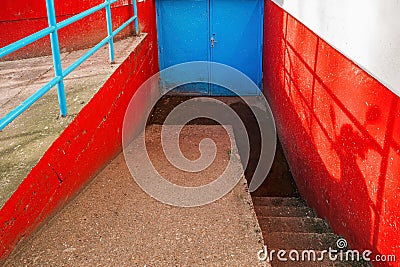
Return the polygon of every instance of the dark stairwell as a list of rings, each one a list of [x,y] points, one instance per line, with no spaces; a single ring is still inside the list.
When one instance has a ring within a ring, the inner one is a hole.
[[[272,259],[271,266],[371,266],[364,262],[348,261],[343,260],[331,261],[326,255],[322,261],[318,261],[321,251],[331,249],[338,249],[336,243],[341,237],[333,233],[327,222],[315,213],[300,196],[286,160],[283,150],[278,140],[274,162],[268,175],[264,182],[255,192],[251,193],[254,207],[262,232],[265,244],[269,251],[285,250],[288,254],[292,249],[298,251],[313,250],[317,253],[315,261],[277,261],[276,252]],[[245,171],[246,180],[250,183],[259,158],[261,137],[256,120],[249,107],[238,97],[214,97],[229,105],[240,117],[244,123],[250,139],[250,150],[249,161]],[[156,105],[147,124],[162,124],[174,107],[191,98],[190,96],[184,96],[166,95]],[[214,120],[203,118],[191,120],[190,124],[199,125],[217,124]]]

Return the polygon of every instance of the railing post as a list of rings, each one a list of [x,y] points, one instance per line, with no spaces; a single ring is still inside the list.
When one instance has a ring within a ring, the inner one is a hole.
[[[135,21],[134,19],[135,23],[135,32],[137,36],[139,33],[139,26],[138,19],[137,4],[137,0],[132,0],[133,9],[133,13],[135,13],[132,15],[136,16]]]
[[[60,113],[64,118],[67,114],[66,96],[65,95],[64,85],[61,61],[59,44],[56,17],[54,5],[54,0],[46,0],[47,11],[49,27],[54,27],[53,31],[50,35],[51,44],[53,60],[55,75],[61,78],[57,85],[58,98],[60,109]]]
[[[105,0],[107,4],[106,9],[107,30],[107,31],[109,39],[110,38],[108,42],[109,44],[109,50],[110,62],[113,63],[115,62],[114,49],[113,37],[114,37],[113,33],[112,18],[111,13],[111,9],[110,4],[111,6],[110,0]]]

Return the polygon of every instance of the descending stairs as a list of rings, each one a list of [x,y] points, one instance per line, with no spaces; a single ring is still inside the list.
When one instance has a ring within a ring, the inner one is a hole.
[[[341,237],[334,234],[327,223],[322,219],[317,217],[314,211],[307,206],[305,201],[301,199],[285,157],[283,149],[278,139],[274,162],[268,175],[263,184],[252,194],[253,203],[262,230],[265,243],[270,251],[271,249],[289,251],[295,249],[300,252],[312,249],[316,251],[317,257],[321,255],[321,251],[331,249],[337,249],[337,240]],[[261,135],[257,121],[251,110],[240,98],[230,97],[217,99],[226,103],[235,110],[245,124],[250,142],[250,151],[249,160],[245,170],[245,178],[250,183],[258,163],[261,143]],[[149,124],[163,124],[166,117],[174,107],[187,100],[191,96],[166,96],[157,103]],[[340,261],[332,262],[326,257],[326,261],[314,262],[309,261],[297,262],[283,262],[276,260],[276,253],[271,265],[275,267],[283,266],[292,267],[303,266],[307,267],[322,266],[371,266],[363,262],[346,262]],[[191,124],[214,124],[217,122],[203,118],[191,121]]]
[[[338,249],[336,242],[341,237],[333,233],[327,223],[322,219],[317,217],[313,210],[308,207],[304,201],[296,197],[253,197],[253,203],[263,234],[264,240],[269,252],[273,251],[284,250],[287,252],[284,257],[289,260],[285,262],[277,260],[277,253],[274,254],[271,263],[272,267],[277,266],[369,266],[364,262],[331,261],[326,253],[323,261],[292,261],[289,258],[288,254],[291,250],[295,250],[299,252],[301,260],[301,253],[305,250],[315,250],[317,259],[321,255],[321,251],[326,250],[330,247],[333,249]],[[297,255],[292,254],[294,258]]]

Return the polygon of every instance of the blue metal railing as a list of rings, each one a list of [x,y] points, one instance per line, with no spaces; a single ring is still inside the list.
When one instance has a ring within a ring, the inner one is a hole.
[[[111,5],[119,0],[105,0],[105,2],[76,15],[57,23],[54,5],[54,0],[46,0],[47,14],[49,27],[17,41],[0,49],[0,58],[8,55],[50,34],[52,54],[54,67],[55,77],[6,115],[0,119],[0,131],[10,123],[33,104],[52,88],[57,85],[58,98],[61,116],[67,116],[67,109],[64,85],[64,78],[68,75],[103,46],[108,43],[109,49],[110,62],[113,63],[115,59],[114,52],[114,45],[113,38],[116,35],[131,23],[134,22],[136,34],[138,34],[138,26],[137,7],[136,0],[132,0],[133,10],[133,16],[125,22],[119,27],[113,31],[111,11]],[[101,41],[63,71],[60,55],[60,50],[58,38],[58,30],[63,28],[104,8],[106,12],[107,30],[108,36]]]

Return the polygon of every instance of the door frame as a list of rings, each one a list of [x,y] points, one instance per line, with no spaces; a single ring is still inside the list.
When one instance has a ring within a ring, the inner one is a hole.
[[[258,95],[262,95],[263,77],[263,54],[264,32],[264,22],[265,18],[264,6],[264,0],[253,0],[259,2],[260,8],[260,16],[259,33],[260,41],[258,42],[260,59],[259,57],[258,63],[260,72],[258,74],[258,83],[255,82],[259,90]],[[157,30],[160,24],[159,18],[160,14],[160,2],[165,0],[155,0],[156,8],[156,21],[158,44],[158,51],[159,63],[160,71],[165,69],[163,47],[163,35],[161,30]],[[211,39],[212,32],[213,26],[212,2],[217,0],[207,0],[208,17],[208,38]],[[211,63],[213,50],[209,44],[207,55],[207,61]],[[212,92],[212,84],[208,84],[207,95],[210,96]],[[212,83],[212,68],[210,63],[209,74],[209,82]],[[163,86],[163,81],[160,81],[161,86]],[[184,94],[183,92],[178,94]],[[256,94],[252,94],[253,97]],[[184,95],[189,95],[188,93]],[[198,95],[197,93],[193,95]],[[243,96],[248,96],[247,94]],[[170,0],[168,1],[174,1]]]

